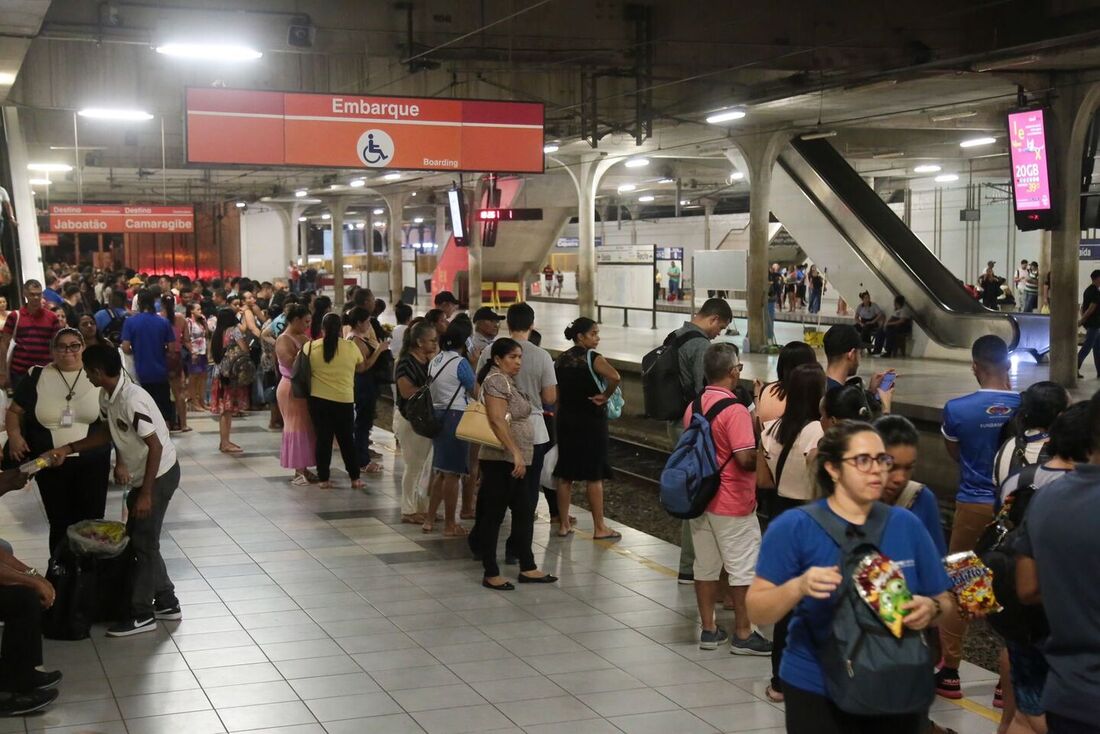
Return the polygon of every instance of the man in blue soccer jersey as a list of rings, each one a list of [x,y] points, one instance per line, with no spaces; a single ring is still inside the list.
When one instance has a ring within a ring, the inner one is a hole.
[[[979,384],[979,391],[948,401],[943,410],[942,431],[948,453],[960,464],[960,477],[951,536],[948,545],[949,554],[973,549],[982,531],[992,518],[994,498],[998,489],[993,480],[993,467],[1003,427],[1015,414],[1020,405],[1021,396],[1010,388],[1008,346],[999,336],[987,335],[976,340],[972,347],[973,372]],[[956,699],[962,697],[958,671],[966,625],[958,616],[951,616],[940,624],[943,653],[943,665],[937,674],[937,694]]]

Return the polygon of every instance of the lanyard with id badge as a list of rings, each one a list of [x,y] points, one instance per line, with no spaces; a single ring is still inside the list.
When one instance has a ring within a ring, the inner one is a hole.
[[[79,370],[71,385],[67,381],[63,372],[55,366],[55,368],[68,389],[65,397],[66,403],[64,408],[61,413],[59,421],[59,427],[65,428],[72,427],[74,423],[74,412],[71,405],[71,402],[75,394],[76,387],[83,369]]]

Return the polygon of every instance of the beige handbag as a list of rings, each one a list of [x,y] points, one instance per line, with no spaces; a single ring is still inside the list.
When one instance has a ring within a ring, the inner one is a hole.
[[[458,439],[481,446],[499,450],[503,450],[504,446],[492,429],[487,413],[486,407],[482,401],[484,397],[479,397],[479,399],[468,404],[456,428],[455,434]]]

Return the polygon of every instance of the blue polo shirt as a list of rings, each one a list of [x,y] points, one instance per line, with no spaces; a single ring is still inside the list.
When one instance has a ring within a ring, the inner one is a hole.
[[[168,375],[166,353],[166,345],[176,341],[175,330],[165,318],[150,312],[142,312],[128,318],[124,321],[121,338],[123,342],[131,342],[137,379],[142,384],[163,383],[168,381]]]
[[[64,302],[62,296],[57,291],[47,287],[43,289],[43,297],[45,301],[56,305],[60,305]]]
[[[796,509],[783,513],[769,525],[762,542],[757,569],[758,576],[776,585],[781,585],[799,576],[812,567],[830,567],[841,563],[840,549],[820,525],[806,513]],[[880,551],[900,567],[913,594],[933,597],[947,590],[950,584],[937,549],[921,522],[912,512],[896,507],[889,507],[889,515],[880,546]],[[827,694],[814,640],[824,640],[828,633],[837,596],[835,592],[830,599],[822,600],[805,597],[794,608],[780,670],[780,677],[785,683],[805,691],[823,696]],[[816,502],[829,509],[825,498]]]
[[[1022,401],[1019,393],[1003,390],[981,389],[973,393],[948,401],[943,410],[942,434],[946,439],[959,445],[960,481],[956,498],[958,502],[993,505],[997,490],[993,477],[995,457],[1000,447],[1002,427],[1015,415]]]

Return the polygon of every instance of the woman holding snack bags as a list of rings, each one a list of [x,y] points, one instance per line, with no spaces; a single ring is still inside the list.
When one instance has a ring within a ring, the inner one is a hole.
[[[918,734],[927,724],[927,709],[934,695],[930,651],[918,633],[955,611],[949,576],[929,535],[914,514],[879,502],[892,461],[879,435],[870,424],[852,421],[828,429],[818,446],[815,478],[825,498],[783,514],[771,523],[763,539],[756,576],[747,597],[749,616],[756,625],[772,624],[793,611],[780,672],[786,698],[786,724],[788,733],[839,734]],[[900,679],[897,663],[908,655],[907,679]],[[861,624],[857,620],[877,618],[884,626]],[[857,644],[842,647],[847,634]]]

